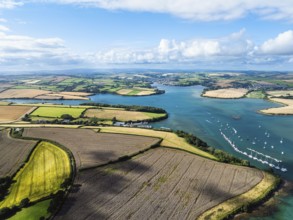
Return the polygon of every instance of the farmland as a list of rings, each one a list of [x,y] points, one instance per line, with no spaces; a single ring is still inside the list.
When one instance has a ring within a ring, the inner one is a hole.
[[[155,89],[139,88],[135,87],[133,88],[129,88],[117,90],[116,93],[120,95],[135,96],[140,96],[151,95],[156,94],[156,93]]]
[[[80,173],[75,185],[80,186],[80,189],[74,190],[74,193],[70,193],[61,210],[55,218],[58,219],[106,219],[195,219],[203,212],[216,205],[226,200],[249,190],[261,181],[263,177],[262,172],[255,169],[223,164],[196,156],[191,154],[171,149],[158,148],[148,151],[141,155],[137,156],[130,160],[102,168],[87,170]]]
[[[130,134],[147,136],[156,137],[162,138],[164,140],[161,142],[161,146],[169,147],[178,149],[190,152],[204,157],[217,160],[217,158],[216,157],[193,146],[189,144],[182,138],[171,132],[159,131],[152,130],[148,129],[133,128],[117,127],[100,127],[101,132],[110,133],[115,133]]]
[[[77,167],[80,168],[86,168],[103,164],[116,160],[123,156],[127,155],[131,155],[139,152],[149,148],[159,143],[160,139],[151,137],[135,136],[132,135],[116,134],[97,133],[92,130],[86,129],[73,129],[51,128],[25,128],[23,136],[28,137],[38,138],[51,140],[59,143],[68,148],[73,154],[75,158]]]
[[[33,202],[38,200],[51,194],[56,192],[61,189],[61,185],[69,176],[71,171],[71,167],[70,160],[66,152],[60,148],[50,143],[46,142],[40,142],[33,152],[29,160],[21,170],[17,172],[17,173],[13,179],[15,182],[11,185],[9,193],[1,203],[0,201],[0,208],[7,207],[11,207],[15,205],[19,205],[22,200],[26,198]]]
[[[27,98],[38,99],[49,99],[47,100],[55,99],[82,100],[88,100],[87,96],[91,95],[91,93],[78,92],[55,92],[47,90],[33,89],[28,88],[24,87],[25,88],[19,87],[15,87],[14,89],[10,89],[0,92],[0,99],[17,99],[15,98],[23,99]]]
[[[0,106],[0,120],[1,124],[3,121],[4,123],[17,120],[21,118],[24,115],[34,109],[34,107],[30,106]]]
[[[32,150],[36,143],[35,141],[16,139],[10,137],[9,134],[9,130],[4,130],[0,131],[0,153],[1,157],[0,164],[0,177],[7,176],[12,176],[18,169],[26,160],[31,150]]]
[[[248,90],[247,89],[243,89],[227,88],[229,89],[224,89],[212,90],[204,92],[203,95],[204,97],[217,98],[227,99],[236,98],[241,98],[247,94]]]
[[[8,219],[10,220],[38,220],[42,217],[49,217],[49,212],[48,214],[47,210],[51,201],[51,199],[43,201],[42,201],[32,206],[25,208],[24,208],[19,212],[15,213],[17,214]]]
[[[145,120],[159,118],[164,116],[167,114],[151,113],[142,112],[134,111],[126,111],[122,109],[113,109],[101,108],[99,109],[89,109],[85,112],[84,116],[87,117],[96,117],[98,118],[111,120],[115,117],[117,121],[132,121]]]
[[[286,106],[272,108],[261,110],[260,111],[261,113],[273,115],[293,115],[293,99],[274,98],[273,98],[268,99],[273,102],[279,103],[284,105]]]
[[[86,108],[80,108],[58,107],[40,107],[30,114],[31,116],[44,117],[59,118],[64,114],[68,114],[75,118],[79,118],[82,113],[85,109]]]

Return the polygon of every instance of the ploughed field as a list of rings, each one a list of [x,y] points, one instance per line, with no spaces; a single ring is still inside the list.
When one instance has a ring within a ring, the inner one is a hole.
[[[13,175],[18,169],[26,160],[31,150],[32,150],[36,143],[36,141],[27,140],[15,139],[10,137],[9,134],[9,130],[4,130],[0,131],[0,153],[1,157],[0,164],[0,177]]]
[[[76,163],[77,168],[86,168],[103,164],[116,160],[123,156],[135,154],[159,143],[162,140],[158,138],[130,135],[120,134],[98,133],[92,130],[86,129],[76,129],[54,128],[25,128],[23,134],[24,137],[40,138],[54,141],[68,148],[73,153]]]
[[[249,190],[262,180],[263,176],[261,171],[254,169],[220,163],[191,154],[177,150],[162,148],[156,148],[134,157],[130,160],[98,168],[83,171],[78,173],[73,188],[61,209],[55,219],[149,219],[195,219],[203,212],[228,199],[243,193]]]

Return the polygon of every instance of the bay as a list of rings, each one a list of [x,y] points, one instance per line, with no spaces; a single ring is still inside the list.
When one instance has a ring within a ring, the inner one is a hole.
[[[169,114],[169,118],[163,121],[151,124],[156,128],[165,127],[175,130],[183,130],[194,134],[199,137],[210,145],[216,148],[222,149],[238,157],[249,160],[251,164],[260,168],[267,169],[271,167],[262,161],[272,164],[280,169],[273,168],[275,172],[285,179],[293,182],[293,116],[269,116],[258,113],[258,110],[281,105],[274,103],[259,99],[232,99],[228,100],[208,98],[203,98],[200,95],[204,87],[200,86],[184,87],[175,87],[169,86],[157,85],[159,89],[163,89],[167,92],[162,95],[147,96],[141,97],[121,96],[109,94],[98,94],[90,97],[90,102],[96,102],[112,104],[139,105],[144,105],[164,108]],[[261,219],[293,219],[293,194],[286,197],[279,198],[278,211],[273,216],[267,217],[261,217]],[[71,105],[77,105],[85,101],[69,100],[54,100],[49,103],[61,103]],[[32,103],[41,102],[38,100],[16,100],[9,100],[19,103]],[[228,142],[227,137],[238,150],[237,152]],[[287,172],[281,172],[281,168],[287,169]]]

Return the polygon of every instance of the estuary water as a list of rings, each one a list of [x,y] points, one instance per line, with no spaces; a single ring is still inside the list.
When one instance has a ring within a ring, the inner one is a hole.
[[[184,87],[177,87],[157,85],[159,89],[163,89],[167,92],[162,95],[139,97],[131,97],[108,94],[100,94],[92,96],[90,102],[96,102],[112,104],[139,105],[146,105],[164,108],[169,114],[169,118],[163,121],[151,124],[155,127],[165,127],[177,130],[183,130],[194,134],[199,137],[210,145],[216,148],[222,149],[238,157],[249,160],[252,165],[266,169],[272,168],[277,173],[287,180],[293,181],[293,116],[271,116],[259,114],[258,110],[271,107],[281,106],[277,104],[258,99],[237,99],[229,100],[206,98],[201,97],[200,95],[204,87],[200,86]],[[259,219],[293,219],[293,194],[286,197],[279,198],[278,210],[271,217],[262,217]],[[73,105],[77,105],[85,101],[65,100],[50,101],[50,103],[60,103]],[[40,101],[27,99],[29,100],[12,100],[10,101],[21,103],[31,103]]]

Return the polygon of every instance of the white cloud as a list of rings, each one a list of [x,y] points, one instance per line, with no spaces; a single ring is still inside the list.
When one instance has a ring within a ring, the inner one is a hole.
[[[288,55],[293,54],[293,31],[291,30],[284,32],[279,34],[276,38],[267,40],[261,45],[259,49],[261,53],[267,54],[284,55]]]
[[[14,8],[14,7],[23,5],[24,4],[20,1],[12,0],[1,0],[0,3],[0,9],[9,9]]]
[[[96,62],[109,63],[163,63],[178,62],[176,63],[185,62],[194,62],[202,60],[221,59],[227,59],[227,57],[237,57],[248,56],[248,55],[254,47],[253,43],[245,38],[245,30],[240,31],[229,36],[217,39],[195,39],[187,41],[180,41],[165,39],[161,39],[157,47],[146,50],[136,50],[116,48],[109,51],[100,51],[95,54]]]
[[[281,19],[289,20],[293,21],[293,5],[292,0],[284,0],[280,1],[270,0],[206,0],[199,0],[34,0],[40,2],[52,2],[64,4],[72,4],[90,7],[97,7],[109,10],[119,10],[140,11],[162,13],[167,13],[186,19],[207,21],[218,20],[231,20],[243,17],[249,13],[253,13],[266,19],[280,20]]]
[[[62,39],[56,38],[47,38],[39,39],[26,36],[18,35],[10,35],[0,31],[0,66],[14,66],[18,68],[23,65],[32,66],[49,66],[79,64],[83,62],[82,58],[70,52],[68,48],[66,48]]]
[[[0,25],[0,32],[4,32],[9,31],[9,28],[3,25]]]
[[[0,22],[2,23],[6,23],[8,21],[6,19],[2,18],[0,18]]]

